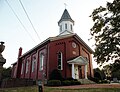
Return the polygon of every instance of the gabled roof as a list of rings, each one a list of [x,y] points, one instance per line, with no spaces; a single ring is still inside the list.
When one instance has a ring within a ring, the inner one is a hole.
[[[27,52],[23,54],[20,58],[24,56],[25,55],[26,55],[39,47],[44,45],[45,44],[49,43],[50,42],[59,40],[71,37],[73,37],[79,41],[90,53],[93,53],[94,51],[81,39],[77,34],[73,33],[71,34],[70,34],[59,36],[59,35],[54,37],[50,37],[45,40],[31,49]]]
[[[70,21],[74,23],[74,22],[71,17],[67,10],[68,9],[65,9],[61,18],[58,23],[58,24],[62,21]]]
[[[88,62],[88,60],[81,56],[78,56],[77,58],[67,61],[67,63],[72,64],[72,63],[75,64],[82,65],[86,65]]]

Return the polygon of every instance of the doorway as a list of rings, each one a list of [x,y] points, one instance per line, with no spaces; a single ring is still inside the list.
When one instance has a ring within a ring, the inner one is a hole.
[[[79,79],[79,74],[78,65],[75,65],[74,70],[75,75],[75,79]]]

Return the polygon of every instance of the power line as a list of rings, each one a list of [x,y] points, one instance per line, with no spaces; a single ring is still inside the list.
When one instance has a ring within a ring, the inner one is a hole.
[[[8,5],[18,20],[24,29],[28,34],[32,40],[36,43],[35,41],[27,30],[24,25],[19,18],[11,6],[7,0],[5,0]]]
[[[28,14],[21,0],[19,0],[20,3],[28,19],[31,25],[37,36],[40,41],[40,38],[32,22],[29,16],[28,15]]]

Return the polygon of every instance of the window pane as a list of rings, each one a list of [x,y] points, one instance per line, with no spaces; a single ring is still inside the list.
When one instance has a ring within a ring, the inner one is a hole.
[[[40,60],[39,61],[40,65],[39,69],[41,70],[39,71],[43,70],[43,64],[44,60],[44,56],[41,52],[40,56]]]
[[[62,70],[62,53],[60,51],[58,54],[58,69],[61,70]]]
[[[32,61],[32,73],[34,70],[34,61]]]
[[[72,30],[72,24],[71,26],[71,32]]]
[[[35,64],[36,66],[36,59],[37,58],[33,57],[32,64],[32,72],[36,71],[35,70],[35,66],[36,68]]]
[[[67,24],[65,24],[65,29],[67,29]]]

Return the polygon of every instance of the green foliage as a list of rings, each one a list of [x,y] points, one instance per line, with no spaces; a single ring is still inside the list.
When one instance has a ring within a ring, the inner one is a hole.
[[[2,71],[2,79],[5,79],[8,78],[6,79],[11,78],[11,71],[12,71],[11,67],[7,68],[3,68]]]
[[[112,78],[116,78],[120,80],[120,60],[115,60],[115,62],[114,63],[110,65],[111,73]]]
[[[98,79],[99,80],[104,80],[106,77],[104,71],[99,69],[100,68],[96,68],[95,70],[94,68],[94,77]]]
[[[116,61],[112,64],[107,65],[103,67],[104,70],[107,76],[113,78],[111,79],[116,78],[120,80],[120,60],[116,59],[118,60],[114,60]]]
[[[118,78],[116,79],[120,80],[120,70],[117,71],[112,73],[112,78]]]
[[[120,88],[76,88],[72,89],[68,88],[63,88],[49,87],[44,87],[44,92],[119,92],[120,90]],[[9,88],[0,89],[0,92],[38,92],[38,86],[32,86],[30,87],[23,87]]]
[[[99,83],[110,83],[110,81],[108,80],[100,80]]]
[[[47,84],[49,86],[60,86],[61,85],[61,81],[59,80],[49,80]]]
[[[71,85],[81,85],[81,82],[73,80],[71,81]]]
[[[89,77],[90,80],[96,83],[99,83],[100,80],[99,79],[95,77],[93,78],[94,77]]]
[[[95,59],[95,60],[98,64],[102,65],[106,62],[115,60],[117,57],[117,59],[119,58],[120,60],[120,0],[114,0],[112,3],[108,2],[107,1],[106,7],[104,7],[100,6],[100,7],[95,9],[92,13],[90,17],[92,17],[92,19],[94,23],[93,27],[91,29],[91,34],[93,38],[94,38],[96,42],[95,41],[95,46],[96,46],[94,55]]]
[[[65,78],[67,79],[57,80],[49,80],[47,84],[49,86],[65,86],[76,85],[80,85],[82,83],[77,80],[72,78]]]
[[[76,79],[70,78],[66,78],[66,79],[62,81],[62,85],[68,86],[71,85],[80,85],[82,83],[80,82]]]
[[[55,69],[51,72],[50,77],[49,79],[52,80],[62,80],[63,79],[61,73],[58,69]]]
[[[62,80],[62,85],[67,86],[71,85],[71,81],[67,80],[63,81]]]

